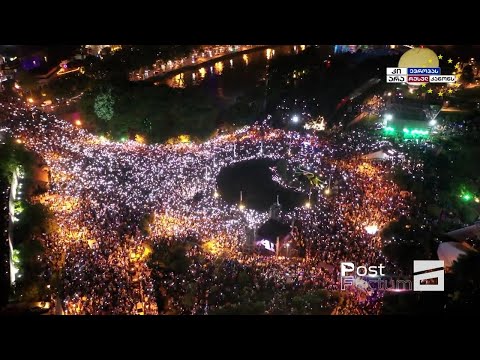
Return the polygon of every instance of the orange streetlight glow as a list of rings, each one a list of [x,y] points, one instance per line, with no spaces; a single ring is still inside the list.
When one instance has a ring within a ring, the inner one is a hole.
[[[141,144],[145,144],[146,141],[144,136],[140,135],[141,134],[136,134],[135,137],[135,141]]]
[[[366,226],[365,229],[368,234],[372,235],[376,234],[376,233],[378,230],[378,226],[374,224],[372,225]]]
[[[83,125],[82,124],[81,120],[77,119],[75,122],[75,125],[79,126]]]
[[[34,102],[33,98],[29,97],[31,98],[29,98],[26,100],[30,103],[33,103]]]

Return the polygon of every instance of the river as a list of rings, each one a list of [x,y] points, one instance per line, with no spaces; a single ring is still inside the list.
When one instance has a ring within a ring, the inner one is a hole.
[[[373,51],[366,54],[334,54],[335,45],[283,45],[251,50],[247,53],[234,54],[215,62],[169,76],[155,82],[158,85],[167,85],[174,88],[184,88],[195,87],[228,103],[232,103],[241,96],[247,97],[249,102],[257,102],[259,107],[265,106],[265,112],[281,118],[293,112],[325,116],[327,119],[335,113],[337,106],[341,100],[372,77],[385,76],[385,69],[392,61],[391,56],[378,55]]]
[[[185,71],[165,78],[155,84],[166,84],[175,88],[182,88],[194,86],[199,86],[204,88],[208,91],[213,91],[219,96],[233,96],[247,89],[253,88],[259,85],[259,81],[263,80],[266,75],[268,67],[274,60],[280,57],[294,56],[304,51],[308,47],[305,45],[282,45],[252,50],[245,53],[233,54],[215,62],[190,70]],[[333,47],[329,46],[325,46],[324,51],[327,54],[333,52]]]

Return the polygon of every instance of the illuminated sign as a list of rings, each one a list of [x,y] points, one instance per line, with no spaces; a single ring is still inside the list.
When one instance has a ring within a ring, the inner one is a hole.
[[[258,242],[257,243],[261,244],[265,249],[270,251],[273,252],[275,251],[273,243],[265,239],[262,240]]]

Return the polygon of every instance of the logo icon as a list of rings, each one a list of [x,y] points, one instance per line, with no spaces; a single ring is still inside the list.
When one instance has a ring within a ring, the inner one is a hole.
[[[428,48],[420,48],[412,48],[404,53],[399,60],[398,67],[401,68],[424,68],[429,67],[434,68],[439,67],[439,59],[436,53],[432,49]]]
[[[444,291],[444,260],[414,260],[413,271],[413,291]]]

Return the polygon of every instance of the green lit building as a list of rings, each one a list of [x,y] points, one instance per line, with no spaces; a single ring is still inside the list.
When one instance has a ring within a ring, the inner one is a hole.
[[[393,111],[383,114],[383,131],[386,136],[391,136],[407,138],[425,138],[429,136],[432,128],[435,124],[428,121],[426,114],[422,111],[418,111],[414,113],[408,112]]]

